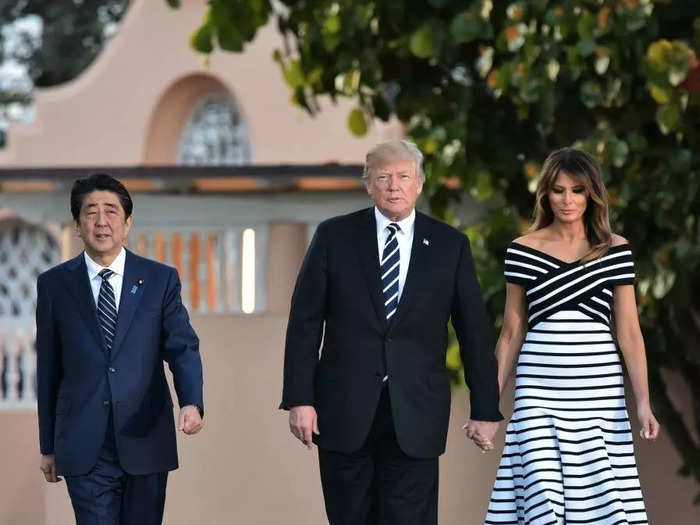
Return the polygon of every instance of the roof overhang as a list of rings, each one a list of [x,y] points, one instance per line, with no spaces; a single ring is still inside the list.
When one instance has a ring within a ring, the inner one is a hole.
[[[100,172],[107,173],[122,181],[130,191],[152,193],[229,193],[254,192],[356,191],[362,189],[362,165],[356,164],[330,164],[299,165],[293,164],[234,166],[92,166],[70,167],[0,167],[0,191],[7,193],[56,191],[71,186],[75,180]]]

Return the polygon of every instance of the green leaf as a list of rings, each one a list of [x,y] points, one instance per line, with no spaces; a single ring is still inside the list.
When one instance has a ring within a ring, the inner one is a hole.
[[[485,78],[491,70],[493,63],[494,51],[493,47],[487,47],[482,49],[478,58],[475,63],[475,67],[478,73],[481,78]],[[464,73],[466,74],[466,70]]]
[[[668,80],[672,86],[677,86],[681,84],[685,79],[687,75],[688,70],[688,66],[686,65],[678,67],[674,65],[669,69]]]
[[[284,76],[286,83],[290,86],[294,88],[298,88],[304,86],[304,75],[302,70],[301,65],[299,60],[291,60],[285,64],[284,71]]]
[[[340,31],[341,27],[341,19],[336,15],[330,16],[325,20],[323,25],[324,31],[329,34],[336,34]]]
[[[589,56],[595,52],[597,47],[595,41],[591,40],[580,40],[576,45],[576,49],[579,55],[583,57]]]
[[[596,24],[596,20],[591,14],[590,12],[586,11],[579,16],[576,24],[577,32],[581,40],[593,40],[593,30]]]
[[[361,137],[367,134],[368,128],[363,111],[359,108],[355,108],[349,114],[347,123],[350,130],[356,137]]]
[[[306,110],[311,113],[312,111],[307,100],[306,92],[304,91],[303,87],[298,87],[294,88],[293,87],[292,103]]]
[[[647,17],[642,9],[634,9],[627,18],[626,27],[629,32],[634,32],[644,27],[647,23]]]
[[[505,91],[509,87],[511,80],[513,76],[513,64],[509,62],[510,63],[504,63],[502,67],[497,70],[497,86],[499,90]]]
[[[612,162],[615,167],[620,168],[625,165],[627,161],[627,157],[629,153],[629,147],[626,142],[621,140],[616,140],[612,145],[611,152],[611,156]]]
[[[474,198],[483,201],[490,199],[494,194],[494,188],[491,179],[491,175],[488,171],[480,170],[476,174],[474,184],[470,187],[470,192]]]
[[[684,175],[690,170],[692,166],[693,156],[690,150],[686,149],[679,149],[674,156],[669,157],[669,166],[672,172]]]
[[[450,32],[457,43],[467,43],[476,39],[480,36],[482,28],[482,22],[470,11],[464,11],[464,12],[456,15],[452,20],[450,27]]]
[[[205,54],[210,54],[213,50],[213,33],[211,25],[205,22],[202,26],[195,31],[190,37],[190,46],[197,52]]]
[[[234,25],[227,23],[220,23],[217,27],[217,40],[222,50],[233,52],[241,52],[246,41],[244,37]]]
[[[676,277],[675,272],[664,269],[660,269],[657,273],[652,286],[652,294],[656,299],[660,299],[667,295],[675,283]]]
[[[540,91],[542,87],[542,79],[538,76],[528,75],[526,79],[521,85],[520,94],[523,100],[529,104],[532,104],[540,99]]]
[[[389,120],[391,116],[391,108],[385,97],[382,94],[378,93],[372,96],[372,106],[374,111],[374,115],[381,120],[385,122]]]
[[[453,370],[457,370],[461,368],[461,361],[459,349],[459,346],[455,344],[449,346],[446,357],[446,363],[449,368]]]
[[[530,0],[530,2],[535,10],[541,12],[546,8],[549,3],[549,0]]]
[[[581,85],[580,94],[581,101],[587,108],[591,109],[601,104],[603,100],[602,88],[596,81],[586,81]]]
[[[545,14],[544,21],[550,26],[555,26],[563,22],[562,9],[561,8],[557,9],[549,9]]]
[[[650,84],[649,87],[652,98],[659,104],[666,104],[670,102],[672,96],[672,92],[655,84]]]
[[[662,39],[654,42],[647,48],[647,64],[654,70],[660,72],[665,72],[668,68],[667,58],[671,51],[672,47],[671,43],[667,40]]]
[[[630,133],[627,137],[627,141],[632,151],[640,152],[646,150],[648,146],[648,142],[643,134],[635,130]]]
[[[181,0],[166,0],[170,7],[171,7],[176,9],[181,7]]]
[[[566,56],[569,73],[574,80],[578,78],[581,74],[583,72],[582,61],[581,57],[576,50],[575,46],[566,46]]]
[[[656,112],[656,120],[662,133],[667,134],[674,130],[680,122],[680,111],[676,104],[668,104],[659,107]]]
[[[440,52],[442,40],[438,21],[430,20],[425,23],[411,35],[409,46],[412,53],[419,58],[429,58],[438,56]]]

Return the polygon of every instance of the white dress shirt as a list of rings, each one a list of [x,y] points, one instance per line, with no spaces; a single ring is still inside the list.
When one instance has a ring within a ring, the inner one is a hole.
[[[414,234],[415,214],[415,210],[412,210],[410,214],[404,219],[395,223],[399,226],[396,236],[399,247],[400,262],[399,269],[398,298],[400,299],[402,294],[408,270]],[[375,205],[374,209],[377,228],[378,253],[380,265],[385,243],[389,234],[388,225],[395,221],[384,216]]]
[[[126,254],[124,247],[108,268],[114,273],[108,279],[109,283],[113,289],[115,297],[115,305],[118,313],[124,274]],[[102,283],[102,279],[98,273],[105,268],[90,258],[86,251],[84,254],[88,276],[95,302],[95,305],[97,305],[100,287]]]

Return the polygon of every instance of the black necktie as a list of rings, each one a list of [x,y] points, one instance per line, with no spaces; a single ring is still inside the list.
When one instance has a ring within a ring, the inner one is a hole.
[[[117,313],[114,291],[108,280],[110,276],[114,275],[114,272],[108,269],[103,269],[98,273],[102,280],[98,297],[97,308],[98,320],[104,336],[107,350],[111,351],[116,329]]]

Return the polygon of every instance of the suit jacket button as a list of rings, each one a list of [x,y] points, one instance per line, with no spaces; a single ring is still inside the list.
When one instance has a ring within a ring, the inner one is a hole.
[[[109,406],[110,402],[109,400],[104,400],[103,403],[105,406]]]
[[[109,372],[114,373],[116,372],[116,368],[112,367],[110,367],[108,368]]]
[[[386,340],[387,343],[392,343],[393,341],[394,340],[390,337],[387,337]]]

